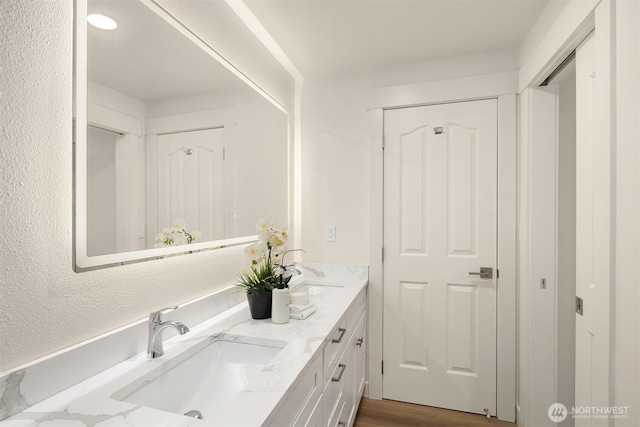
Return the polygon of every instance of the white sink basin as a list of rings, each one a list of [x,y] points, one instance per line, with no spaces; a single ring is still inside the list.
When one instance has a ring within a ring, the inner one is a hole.
[[[287,342],[254,338],[232,336],[224,336],[212,341],[206,340],[172,359],[113,394],[112,398],[118,400],[175,413],[184,414],[190,411],[198,411],[204,421],[238,395],[285,346]]]
[[[299,286],[293,291],[307,292],[311,300],[320,300],[331,297],[339,292],[343,289],[343,286],[338,285],[318,284],[303,284]]]

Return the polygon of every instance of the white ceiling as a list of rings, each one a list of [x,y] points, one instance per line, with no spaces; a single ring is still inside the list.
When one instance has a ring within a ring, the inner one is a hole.
[[[139,1],[89,0],[87,12],[104,14],[118,21],[118,28],[112,31],[101,30],[88,25],[88,71],[90,80],[130,96],[144,102],[149,102],[210,92],[239,87],[245,87],[244,83],[203,50]]]
[[[503,49],[518,48],[549,0],[244,0],[247,5],[271,34],[304,76],[329,75],[371,70],[387,66]],[[90,79],[146,102],[162,99],[214,91],[239,85],[240,81],[212,58],[140,3],[136,1],[89,0],[89,11],[106,13],[120,22],[116,31],[102,31],[89,26],[89,53],[88,58]]]
[[[267,29],[303,75],[330,75],[369,70],[387,66],[497,50],[519,48],[549,0],[245,0],[246,4]]]

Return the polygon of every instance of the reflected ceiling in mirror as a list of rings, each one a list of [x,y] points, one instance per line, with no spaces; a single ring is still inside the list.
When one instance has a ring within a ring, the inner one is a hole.
[[[288,116],[284,108],[155,3],[144,0],[78,0],[76,38],[76,188],[75,249],[76,268],[80,270],[247,242],[255,238],[255,222],[264,216],[284,225],[288,224]],[[117,28],[110,30],[97,29],[78,18],[89,14],[101,14],[116,20]],[[84,40],[87,54],[83,55]]]

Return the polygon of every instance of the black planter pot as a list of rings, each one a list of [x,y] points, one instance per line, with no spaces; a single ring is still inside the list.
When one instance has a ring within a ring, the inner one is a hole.
[[[269,293],[265,294],[255,294],[247,293],[247,298],[252,318],[255,319],[266,319],[271,317],[272,299],[272,295],[270,291]]]

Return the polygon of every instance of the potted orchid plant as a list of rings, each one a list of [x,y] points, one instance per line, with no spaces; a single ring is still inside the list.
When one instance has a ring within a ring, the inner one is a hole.
[[[282,279],[279,273],[279,266],[281,257],[286,250],[287,234],[286,229],[276,227],[273,221],[262,219],[255,225],[258,232],[258,241],[246,247],[244,251],[250,264],[248,269],[240,273],[236,286],[240,288],[246,292],[253,319],[265,319],[271,317],[271,304],[272,290],[278,286],[280,280],[284,280],[285,284],[289,281],[290,277]]]

